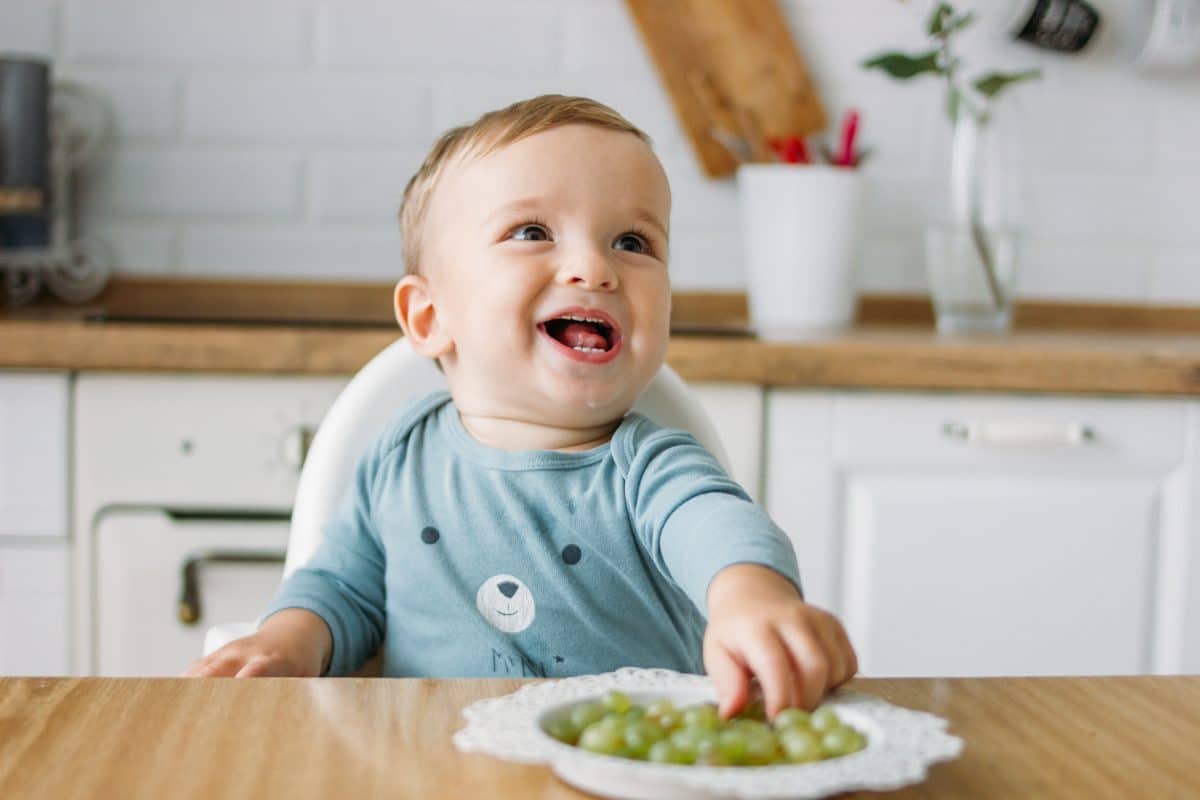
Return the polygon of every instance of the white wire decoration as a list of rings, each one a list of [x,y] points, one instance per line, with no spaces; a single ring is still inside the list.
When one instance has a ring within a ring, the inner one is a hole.
[[[658,669],[623,668],[614,672],[527,684],[509,695],[477,701],[462,710],[467,725],[455,733],[452,740],[459,750],[517,762],[549,765],[565,782],[606,797],[652,800],[695,798],[741,798],[757,800],[820,797],[856,790],[888,791],[923,781],[930,765],[960,756],[963,740],[947,733],[948,721],[934,715],[897,707],[879,698],[858,692],[838,691],[826,700],[844,722],[866,734],[867,748],[847,756],[807,764],[748,767],[687,766],[649,763],[593,753],[557,741],[542,730],[543,720],[581,701],[598,698],[610,689],[620,689],[642,704],[656,698],[671,698],[677,705],[716,700],[716,691],[709,677]]]
[[[84,86],[72,82],[58,81],[53,84],[50,126],[50,243],[48,247],[0,248],[0,270],[4,283],[3,293],[9,306],[23,305],[33,300],[44,287],[67,303],[82,303],[96,296],[105,286],[111,273],[113,258],[107,243],[96,237],[72,237],[72,174],[96,155],[107,136],[109,123],[106,107],[98,97]]]

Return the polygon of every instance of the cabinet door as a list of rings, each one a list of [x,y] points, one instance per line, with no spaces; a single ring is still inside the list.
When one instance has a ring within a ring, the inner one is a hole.
[[[844,621],[857,647],[865,675],[923,675],[1136,674],[1150,671],[1154,574],[1157,552],[1157,482],[1152,477],[1118,476],[1085,479],[1069,475],[967,475],[929,472],[914,475],[851,473],[846,484]]]
[[[756,385],[712,383],[695,383],[688,386],[712,422],[730,459],[732,476],[757,501],[761,495],[761,469],[763,422],[763,389]]]
[[[67,533],[67,473],[68,377],[65,373],[0,372],[0,536],[32,536],[65,537]]]
[[[200,515],[195,518],[174,516],[157,509],[113,508],[101,514],[95,532],[95,663],[98,676],[175,676],[202,654],[204,634],[210,625],[256,620],[278,589],[289,528],[286,519],[234,519]],[[249,554],[261,558],[257,561],[244,561]]]
[[[0,544],[0,675],[63,675],[69,673],[68,586],[68,549],[65,541]]]
[[[827,588],[858,650],[864,675],[915,675],[1113,674],[1179,670],[1178,648],[1170,647],[1181,595],[1170,579],[1173,557],[1190,535],[1180,513],[1187,505],[1183,444],[1187,428],[1184,404],[1166,401],[993,396],[842,394],[833,403],[829,457],[824,470],[830,500],[824,530],[811,535],[825,545]],[[796,524],[802,508],[786,494],[768,493],[781,502],[775,512]],[[795,397],[771,397],[772,414],[798,408]],[[782,471],[793,465],[784,444],[771,441]]]

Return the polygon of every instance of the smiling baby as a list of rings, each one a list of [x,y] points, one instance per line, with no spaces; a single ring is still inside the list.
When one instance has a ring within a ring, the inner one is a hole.
[[[337,514],[326,525],[320,551],[283,583],[256,632],[192,664],[186,675],[338,675],[351,673],[382,648],[382,674],[396,676],[561,677],[637,665],[709,673],[716,684],[725,717],[745,705],[752,675],[759,679],[769,715],[789,706],[811,707],[857,671],[856,655],[836,617],[803,601],[794,551],[787,537],[693,437],[629,411],[665,361],[671,299],[668,273],[670,188],[646,135],[610,108],[585,98],[548,95],[513,104],[444,134],[407,186],[400,213],[407,273],[395,288],[396,318],[415,350],[437,361],[450,387],[402,408],[365,453]]]

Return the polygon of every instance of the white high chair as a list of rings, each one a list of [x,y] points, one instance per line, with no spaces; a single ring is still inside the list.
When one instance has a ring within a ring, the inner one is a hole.
[[[325,414],[312,441],[301,470],[294,504],[283,578],[305,564],[319,548],[324,522],[331,517],[351,480],[360,455],[388,421],[411,400],[446,387],[445,378],[430,359],[417,354],[402,336],[371,359],[348,383]],[[730,469],[729,460],[714,427],[681,378],[665,363],[650,385],[639,398],[633,408],[659,424],[689,431],[715,456],[727,473]],[[215,625],[206,632],[204,652],[205,656],[232,640],[251,634],[257,627],[256,621]]]

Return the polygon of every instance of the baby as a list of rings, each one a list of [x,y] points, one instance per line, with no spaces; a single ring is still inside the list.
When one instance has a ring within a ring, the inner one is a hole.
[[[401,410],[365,454],[316,555],[282,585],[257,631],[192,664],[185,674],[199,676],[311,676],[351,674],[382,647],[382,674],[401,676],[567,676],[633,665],[709,673],[717,686],[725,718],[740,711],[757,676],[769,716],[790,705],[810,708],[857,671],[856,656],[838,619],[803,601],[795,555],[788,539],[692,436],[629,411],[664,363],[671,299],[667,268],[670,186],[646,135],[610,108],[586,98],[547,95],[514,104],[444,134],[406,188],[400,212],[407,272],[395,288],[395,315],[413,349],[437,361],[450,387]]]

